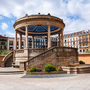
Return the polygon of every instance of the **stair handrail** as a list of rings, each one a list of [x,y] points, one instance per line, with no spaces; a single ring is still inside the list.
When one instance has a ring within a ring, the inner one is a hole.
[[[40,52],[48,50],[47,48],[29,48],[29,53],[36,52]]]
[[[46,53],[47,52],[56,48],[57,47],[52,47],[54,48],[49,49],[44,52],[40,53],[40,54],[35,56],[35,57],[30,58],[29,60],[25,61],[26,63],[37,57],[41,56],[41,55]]]
[[[1,67],[5,67],[4,66],[9,57],[11,57],[13,55],[13,51],[9,53],[3,58],[3,60],[1,62]]]

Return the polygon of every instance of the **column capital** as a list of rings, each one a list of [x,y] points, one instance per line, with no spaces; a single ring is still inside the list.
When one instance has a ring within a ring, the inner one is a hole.
[[[36,36],[31,36],[34,37]]]
[[[17,29],[14,30],[17,32]]]
[[[30,25],[25,25],[25,27],[28,27]]]
[[[47,26],[51,26],[50,22],[47,22],[46,24]]]
[[[61,29],[62,33],[64,30],[62,27]]]

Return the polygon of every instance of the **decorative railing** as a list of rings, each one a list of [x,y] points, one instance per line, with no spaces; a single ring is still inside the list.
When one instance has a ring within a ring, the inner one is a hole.
[[[1,67],[5,67],[5,64],[8,59],[12,56],[13,56],[13,52],[8,53],[6,56],[5,56],[1,62]]]
[[[65,47],[56,47],[52,48],[48,50],[47,50],[44,52],[43,52],[40,54],[34,57],[29,59],[28,61],[24,62],[24,70],[26,70],[26,68],[31,66],[33,63],[38,61],[43,60],[47,57],[48,57],[54,53],[56,53],[56,56],[64,56],[64,54],[69,55],[76,55],[77,53],[77,48]]]
[[[45,48],[33,48],[35,49],[30,48],[29,51],[29,53],[34,53],[32,52],[41,53],[45,51],[49,49]]]
[[[24,53],[24,49],[19,49],[15,51],[17,52],[15,53]]]

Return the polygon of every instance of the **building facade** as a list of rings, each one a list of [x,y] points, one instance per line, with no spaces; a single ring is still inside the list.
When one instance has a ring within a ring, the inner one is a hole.
[[[68,34],[64,34],[64,46],[70,47],[79,48],[79,37],[78,36],[82,31],[78,32],[76,32]]]
[[[47,42],[47,38],[45,37],[40,37],[42,36],[38,37],[40,36],[36,37],[38,36],[34,37],[34,48],[46,48]],[[10,50],[14,50],[15,48],[14,44],[15,46],[14,42],[15,38],[13,37],[7,37],[7,43],[8,41],[7,49]],[[57,38],[53,37],[51,37],[51,45],[52,47],[57,46]],[[32,37],[28,37],[28,47],[31,48],[32,48]],[[21,50],[22,49],[25,47],[25,42],[26,44],[25,40],[26,42],[25,37],[23,37],[22,40],[21,44],[22,46]],[[17,38],[17,49],[19,49],[19,38]]]
[[[81,53],[85,53],[86,51],[90,51],[90,30],[86,31],[84,31],[80,34],[79,35],[79,48],[80,46],[79,51]]]
[[[13,37],[7,37],[7,41],[8,45],[7,43],[7,49],[10,50],[14,50],[15,48],[15,38]],[[22,50],[24,48],[24,44],[25,40],[23,37],[22,40],[21,44]],[[19,49],[19,38],[17,38],[17,49]]]
[[[56,37],[51,37],[51,47],[59,46],[58,45],[58,38]],[[47,47],[48,42],[47,44],[48,41],[46,36],[45,39],[45,47]]]
[[[45,37],[34,37],[34,48],[43,48],[41,47],[45,46]],[[28,44],[29,48],[32,48],[32,38],[28,38]]]
[[[0,35],[0,50],[7,50],[7,37],[5,36]]]

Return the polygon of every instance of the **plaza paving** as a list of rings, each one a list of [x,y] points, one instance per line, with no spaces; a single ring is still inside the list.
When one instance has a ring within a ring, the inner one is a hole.
[[[1,73],[0,78],[0,90],[90,90],[90,74],[83,74],[69,75],[65,74],[63,75],[59,75],[59,77],[49,78],[44,77],[46,78],[32,78],[30,77],[29,79],[29,76],[25,76],[24,74],[16,74],[15,75],[13,74],[2,75]],[[4,68],[3,70],[5,70]]]

